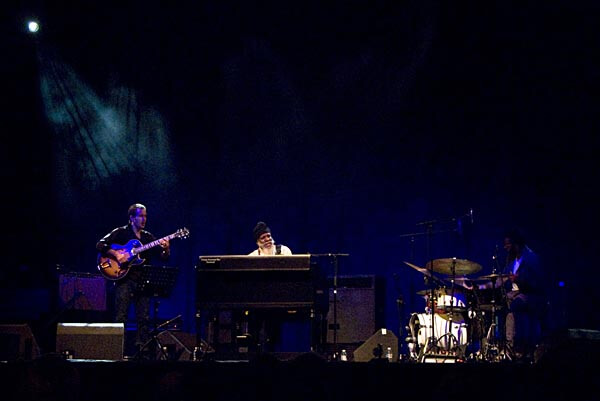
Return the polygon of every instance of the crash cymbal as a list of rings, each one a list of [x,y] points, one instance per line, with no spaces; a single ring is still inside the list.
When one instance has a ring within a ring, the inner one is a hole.
[[[404,261],[404,263],[412,268],[425,275],[429,277],[431,276],[431,272],[426,269],[413,264],[409,262]]]
[[[424,268],[422,268],[416,265],[409,262],[404,261],[404,263],[432,280],[439,285],[445,285],[445,282],[432,274],[431,272]]]
[[[480,271],[482,268],[482,266],[474,262],[465,259],[447,258],[440,259],[436,259],[427,263],[425,268],[430,271],[433,264],[433,271],[444,274],[451,275],[460,275],[471,274]]]

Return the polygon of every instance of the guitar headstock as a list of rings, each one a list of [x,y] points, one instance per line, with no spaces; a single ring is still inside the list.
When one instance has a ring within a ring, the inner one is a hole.
[[[188,229],[184,227],[184,228],[177,230],[177,232],[175,234],[176,237],[179,238],[187,238],[189,235],[189,231]]]

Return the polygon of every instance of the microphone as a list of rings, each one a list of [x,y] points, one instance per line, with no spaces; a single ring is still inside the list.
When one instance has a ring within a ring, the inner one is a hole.
[[[182,316],[183,315],[179,315],[171,319],[164,322],[156,327],[155,330],[157,330],[169,325],[174,322],[181,318]]]
[[[475,223],[474,222],[473,209],[472,207],[469,212],[470,220],[471,224]]]

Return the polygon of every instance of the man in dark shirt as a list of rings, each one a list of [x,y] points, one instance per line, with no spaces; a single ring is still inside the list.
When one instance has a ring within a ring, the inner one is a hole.
[[[99,263],[99,268],[105,277],[113,281],[114,293],[115,322],[126,324],[130,305],[134,304],[137,327],[135,345],[138,350],[149,340],[149,318],[150,298],[138,291],[139,282],[142,272],[140,264],[144,262],[148,263],[156,259],[167,260],[170,254],[169,239],[160,239],[157,247],[152,247],[136,256],[131,250],[157,240],[154,235],[145,230],[147,219],[147,209],[143,204],[135,203],[128,208],[128,225],[117,227],[97,242],[96,248],[103,263]]]
[[[547,297],[545,293],[546,287],[545,279],[538,256],[527,244],[524,237],[516,228],[507,232],[504,236],[503,246],[507,253],[507,257],[504,272],[508,275],[509,279],[505,287],[507,291],[508,311],[506,318],[506,339],[513,358],[517,360],[522,359],[528,361],[532,360],[534,350],[542,335],[542,324],[545,318]]]

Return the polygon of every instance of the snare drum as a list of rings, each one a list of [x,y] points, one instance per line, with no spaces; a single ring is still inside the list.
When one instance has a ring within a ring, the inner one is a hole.
[[[447,288],[439,288],[434,290],[434,309],[436,314],[440,314],[443,318],[452,309],[454,313],[461,313],[466,311],[466,296],[464,292],[456,288],[454,290]],[[427,301],[427,312],[431,312],[431,303],[429,299],[431,295],[429,293],[426,297]]]

